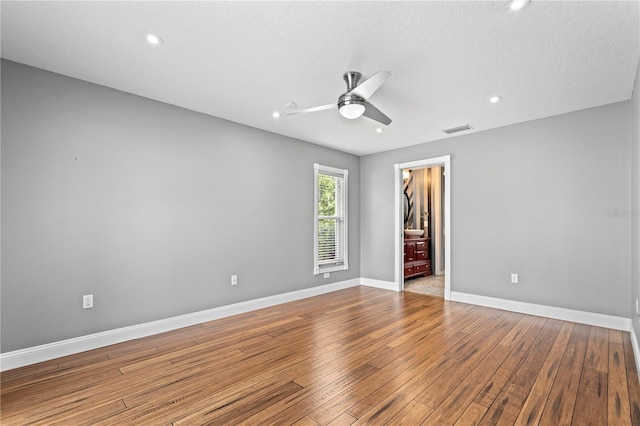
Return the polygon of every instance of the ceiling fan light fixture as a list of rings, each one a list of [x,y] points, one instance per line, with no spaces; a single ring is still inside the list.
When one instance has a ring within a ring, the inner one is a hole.
[[[365,100],[355,95],[351,95],[347,93],[339,97],[338,103],[338,107],[340,114],[344,117],[348,119],[355,119],[363,115],[365,111]]]
[[[340,113],[344,118],[350,119],[355,119],[359,117],[364,113],[365,109],[364,105],[359,103],[350,103],[342,105],[339,109]]]

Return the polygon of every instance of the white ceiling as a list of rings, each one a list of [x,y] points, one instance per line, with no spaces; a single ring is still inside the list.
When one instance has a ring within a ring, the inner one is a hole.
[[[443,129],[468,123],[477,131],[630,99],[640,52],[639,1],[547,2],[533,0],[528,8],[516,13],[508,10],[504,1],[484,2],[151,2],[1,2],[1,53],[4,58],[288,136],[362,155],[445,138]],[[364,117],[354,120],[343,119],[336,110],[273,118],[272,111],[288,112],[283,104],[295,100],[299,109],[331,103],[347,88],[341,76],[349,69],[363,73],[363,80],[381,69],[393,73],[370,101],[394,120],[381,134],[374,132],[379,124]],[[151,47],[143,38],[146,33],[159,34],[165,44]],[[494,94],[504,97],[499,104],[490,104],[487,99]]]

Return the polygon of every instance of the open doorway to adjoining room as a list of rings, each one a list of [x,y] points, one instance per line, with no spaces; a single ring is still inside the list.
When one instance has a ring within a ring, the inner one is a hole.
[[[451,285],[450,232],[451,227],[450,214],[450,183],[451,179],[450,156],[441,157],[396,164],[396,247],[395,278],[400,290],[417,292],[450,299]]]
[[[403,251],[404,291],[408,291],[440,297],[444,297],[445,270],[444,231],[444,185],[445,175],[443,166],[435,166],[425,168],[403,169],[403,206],[404,232]]]

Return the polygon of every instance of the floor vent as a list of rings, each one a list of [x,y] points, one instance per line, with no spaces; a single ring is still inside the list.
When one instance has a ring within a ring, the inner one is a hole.
[[[460,126],[442,130],[444,133],[451,134],[459,132],[468,130],[473,129],[469,124],[465,124]]]

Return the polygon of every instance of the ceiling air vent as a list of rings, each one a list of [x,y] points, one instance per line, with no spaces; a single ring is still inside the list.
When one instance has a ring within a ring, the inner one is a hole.
[[[463,125],[447,129],[442,130],[444,133],[451,134],[459,132],[468,130],[473,129],[469,124],[464,124],[466,125]]]

